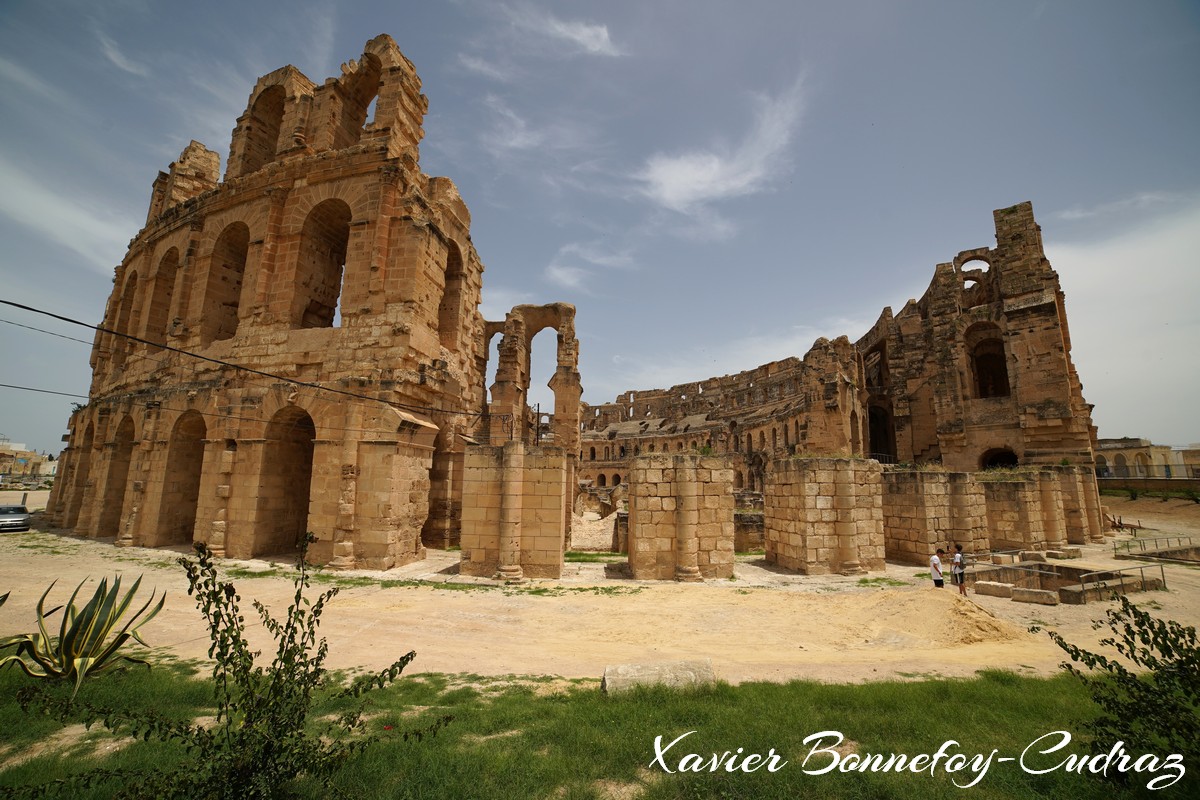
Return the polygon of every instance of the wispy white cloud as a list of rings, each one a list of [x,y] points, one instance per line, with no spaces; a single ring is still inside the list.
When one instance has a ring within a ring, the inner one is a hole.
[[[0,80],[20,87],[36,98],[50,101],[55,105],[66,108],[71,108],[76,105],[67,94],[59,89],[45,82],[21,65],[0,57]]]
[[[606,25],[577,21],[560,19],[542,10],[525,5],[514,7],[505,7],[504,11],[509,20],[515,27],[537,34],[564,45],[573,50],[580,50],[588,54],[614,57],[624,55],[623,51],[613,43]]]
[[[1059,219],[1071,221],[1107,216],[1118,213],[1146,210],[1159,206],[1176,203],[1184,199],[1183,195],[1171,192],[1141,192],[1129,197],[1118,200],[1089,207],[1078,206],[1057,212],[1053,216]]]
[[[149,73],[146,67],[126,57],[113,40],[101,31],[97,30],[96,35],[104,55],[110,62],[123,71],[142,77],[147,77]]]
[[[459,55],[458,61],[461,66],[470,71],[479,74],[497,81],[506,83],[512,80],[512,75],[510,71],[492,62],[479,57],[463,53]]]
[[[529,292],[501,286],[493,286],[489,285],[484,290],[479,310],[485,320],[494,321],[501,321],[514,306],[533,302],[533,297]]]
[[[561,247],[544,271],[546,279],[555,285],[571,290],[589,294],[587,284],[591,278],[599,273],[615,269],[628,270],[635,266],[634,258],[628,250],[614,252],[596,243],[586,243],[574,242]]]
[[[734,147],[716,147],[673,155],[657,153],[650,157],[641,171],[634,176],[642,194],[663,207],[684,214],[693,214],[709,203],[759,192],[788,167],[788,150],[799,122],[803,106],[802,83],[798,81],[777,97],[756,95],[754,123],[741,142]]]
[[[102,203],[89,204],[76,194],[68,192],[60,194],[48,189],[45,181],[33,178],[0,155],[0,182],[5,188],[0,194],[0,214],[35,232],[48,241],[75,252],[87,266],[104,274],[109,274],[125,253],[130,231],[138,230],[138,221],[112,212],[97,215],[95,208],[105,208]]]
[[[488,150],[494,154],[501,154],[505,151],[516,150],[529,150],[541,146],[545,140],[544,132],[534,129],[499,97],[494,95],[488,95],[485,99],[485,104],[492,113],[493,126],[482,134],[483,143]]]

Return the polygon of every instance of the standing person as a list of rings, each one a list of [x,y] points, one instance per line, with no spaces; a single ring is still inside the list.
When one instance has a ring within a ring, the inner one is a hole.
[[[935,588],[944,588],[944,579],[942,570],[941,557],[945,552],[942,548],[938,548],[936,554],[930,558],[930,566],[932,578]]]
[[[952,580],[954,584],[958,586],[959,594],[963,596],[967,595],[965,584],[965,558],[962,551],[963,549],[961,544],[955,544],[955,553],[953,557],[952,570]]]

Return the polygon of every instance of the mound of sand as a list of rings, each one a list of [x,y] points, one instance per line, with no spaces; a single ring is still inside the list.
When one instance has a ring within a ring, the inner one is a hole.
[[[972,644],[1008,642],[1027,636],[1027,632],[1014,624],[1002,620],[949,587],[944,589],[884,590],[868,594],[850,593],[823,598],[828,604],[830,612],[841,617],[849,627],[857,628],[865,646],[903,646],[950,647]]]

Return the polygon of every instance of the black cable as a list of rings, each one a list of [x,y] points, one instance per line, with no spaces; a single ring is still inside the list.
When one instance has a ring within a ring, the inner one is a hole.
[[[86,399],[85,400],[89,399],[87,395],[81,395],[37,388],[13,385],[0,383],[0,388],[6,388],[17,389],[41,393]]]
[[[195,353],[168,345],[156,343],[139,337],[83,322],[75,319],[7,300],[0,300],[1,304],[40,314],[72,324],[92,329],[99,332],[121,337],[153,347],[181,354],[233,369],[239,370],[274,380],[369,401],[382,403],[390,407],[421,413],[439,413],[478,417],[486,416],[486,412],[455,411],[404,404],[318,384],[294,379]]]

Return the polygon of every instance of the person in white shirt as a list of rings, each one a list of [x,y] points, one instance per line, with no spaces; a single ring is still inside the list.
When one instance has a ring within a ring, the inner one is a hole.
[[[942,570],[941,557],[946,552],[942,549],[938,548],[936,554],[930,558],[930,566],[932,579],[936,588],[944,588],[944,579]]]
[[[953,557],[952,570],[952,580],[954,584],[958,586],[960,595],[966,596],[967,592],[965,586],[965,559],[962,550],[962,544],[955,544],[955,553]]]

